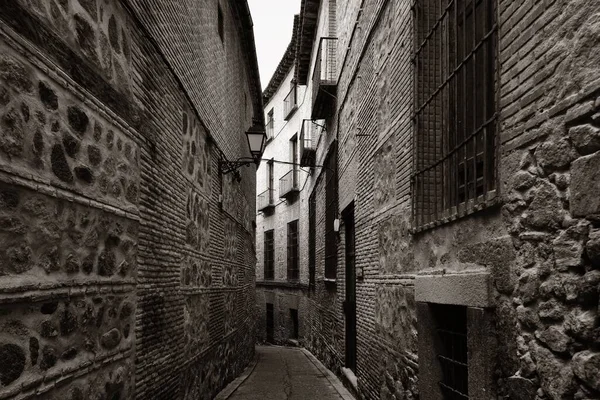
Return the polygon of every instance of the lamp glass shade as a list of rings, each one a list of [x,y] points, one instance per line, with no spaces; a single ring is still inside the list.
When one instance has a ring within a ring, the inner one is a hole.
[[[265,140],[265,136],[264,132],[260,131],[254,131],[250,130],[246,132],[249,148],[251,153],[253,157],[258,157],[263,153]]]

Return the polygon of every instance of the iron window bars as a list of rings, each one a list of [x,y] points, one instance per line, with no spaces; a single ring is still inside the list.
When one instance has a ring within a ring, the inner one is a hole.
[[[454,400],[460,400],[469,399],[468,384],[468,356],[467,333],[467,309],[463,306],[445,305],[433,304],[434,317],[436,321],[436,329],[438,336],[440,345],[437,352],[437,358],[440,364],[441,370],[441,379],[438,383],[445,399]]]
[[[264,280],[274,280],[274,230],[264,231]]]
[[[413,196],[413,222],[415,231],[420,231],[471,213],[493,203],[496,197],[496,168],[497,127],[496,96],[497,73],[496,38],[497,34],[496,11],[496,0],[415,0],[414,6],[415,22],[415,44],[414,59],[416,75],[415,84],[415,135],[413,143],[414,161],[411,183]]]
[[[298,257],[299,253],[298,238],[298,219],[289,223],[287,227],[287,279],[291,281],[297,281],[299,278],[299,261]]]

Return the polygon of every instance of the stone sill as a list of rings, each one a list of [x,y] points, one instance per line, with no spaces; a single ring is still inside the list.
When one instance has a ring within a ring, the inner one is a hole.
[[[256,281],[256,287],[279,287],[297,289],[308,289],[309,285],[299,282],[282,281],[266,280],[261,281]]]

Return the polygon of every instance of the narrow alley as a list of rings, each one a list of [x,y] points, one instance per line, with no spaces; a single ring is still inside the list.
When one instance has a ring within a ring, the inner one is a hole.
[[[274,346],[256,346],[256,364],[249,367],[249,375],[241,378],[241,382],[235,382],[223,391],[215,400],[351,400],[355,399],[343,386],[337,377],[323,366],[313,355],[302,348]]]
[[[0,0],[0,400],[350,400],[600,400],[600,0]]]

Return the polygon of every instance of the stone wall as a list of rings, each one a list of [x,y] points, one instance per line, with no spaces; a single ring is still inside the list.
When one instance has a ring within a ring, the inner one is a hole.
[[[486,273],[490,275],[496,357],[491,349],[489,363],[494,381],[492,398],[531,399],[600,398],[598,351],[600,275],[598,271],[600,195],[596,171],[600,168],[600,86],[598,82],[598,38],[600,9],[597,4],[577,0],[549,1],[497,1],[499,76],[498,205],[418,234],[412,233],[410,180],[414,129],[411,121],[413,106],[413,26],[412,1],[348,1],[338,9],[338,66],[342,65],[338,82],[337,113],[327,124],[327,138],[320,142],[318,165],[322,163],[332,140],[338,142],[339,211],[354,201],[356,220],[356,257],[357,279],[358,396],[365,399],[419,398],[418,365],[415,278],[420,275]],[[340,376],[344,361],[344,317],[342,305],[345,294],[344,225],[339,233],[337,284],[319,284],[324,232],[317,223],[317,288],[310,294],[304,332],[307,347]],[[314,192],[317,198],[317,222],[324,218],[324,191],[318,173],[309,179],[304,199]]]
[[[198,39],[191,47],[174,50],[166,45],[182,38],[169,36],[181,10],[166,10],[162,1],[151,2],[163,20],[135,2],[109,0],[51,1],[9,0],[0,4],[0,260],[0,359],[9,361],[0,366],[0,398],[97,399],[137,398],[144,399],[210,398],[242,371],[254,354],[254,272],[255,260],[253,218],[255,187],[254,173],[247,168],[240,183],[218,174],[218,163],[224,151],[230,159],[247,155],[245,132],[262,110],[254,82],[257,77],[238,3],[223,1],[226,47],[217,32],[217,1],[196,3],[202,24],[194,24],[194,32],[178,31],[182,35],[195,34]],[[205,80],[189,81],[180,71],[189,62],[203,63],[208,50],[214,63],[202,69]],[[212,79],[216,77],[227,84],[212,86]],[[219,114],[207,112],[218,103]]]

